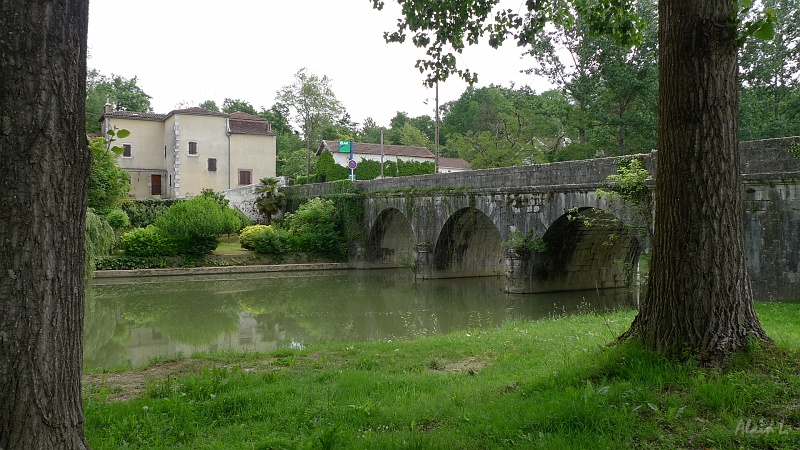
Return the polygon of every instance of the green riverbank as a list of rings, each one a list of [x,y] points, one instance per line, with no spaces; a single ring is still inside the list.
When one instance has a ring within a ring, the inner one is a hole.
[[[758,314],[776,346],[734,356],[726,369],[703,369],[691,363],[677,364],[647,353],[634,343],[606,346],[630,325],[634,312],[564,317],[534,322],[508,323],[497,329],[474,330],[405,341],[320,345],[305,349],[242,355],[197,355],[183,360],[155,362],[143,370],[85,375],[84,382],[87,438],[94,449],[141,448],[267,449],[356,448],[372,449],[617,448],[800,448],[800,303],[757,303]]]

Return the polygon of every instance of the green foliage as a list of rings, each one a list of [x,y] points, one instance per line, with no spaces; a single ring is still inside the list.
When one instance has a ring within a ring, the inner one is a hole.
[[[118,230],[126,228],[131,226],[130,220],[127,214],[121,209],[114,209],[109,212],[105,217],[106,221],[111,225],[114,230]]]
[[[171,206],[184,201],[183,199],[143,199],[139,200],[132,200],[127,202],[122,205],[122,209],[126,212],[130,220],[132,228],[143,228],[155,223],[158,218],[168,210]]]
[[[216,248],[217,243],[216,237],[221,234],[238,232],[242,226],[240,218],[233,209],[222,205],[212,196],[200,196],[174,205],[156,220],[155,226],[174,241],[177,247],[177,253],[184,254],[199,254],[206,253]]]
[[[300,126],[305,144],[306,168],[306,177],[311,177],[312,169],[308,163],[313,147],[319,140],[325,127],[333,122],[336,116],[340,116],[344,109],[332,90],[331,81],[327,76],[320,77],[310,72],[305,68],[301,68],[295,73],[293,83],[282,87],[276,94],[276,101],[292,113],[294,119]]]
[[[798,143],[798,139],[793,139],[788,149],[789,154],[794,158],[800,160],[800,146]]]
[[[221,193],[216,193],[213,189],[205,188],[201,190],[200,196],[208,198],[213,200],[221,206],[225,207],[229,206],[229,200]]]
[[[161,256],[140,257],[125,255],[110,257],[101,257],[96,260],[95,266],[97,270],[126,270],[141,269],[162,268],[167,267],[167,259]]]
[[[740,118],[740,135],[742,140],[753,140],[800,135],[800,79],[797,74],[800,69],[800,46],[796,44],[800,39],[800,0],[765,0],[754,2],[749,0],[740,3],[739,19],[742,24],[740,31]],[[760,38],[752,31],[761,27],[774,33],[769,39]],[[747,38],[750,33],[756,38]]]
[[[106,140],[102,138],[92,138],[89,145],[93,157],[88,188],[88,206],[101,215],[106,215],[111,211],[118,208],[127,201],[130,188],[130,176],[118,166],[117,155],[107,149]]]
[[[298,242],[298,238],[289,233],[289,231],[280,228],[266,227],[267,228],[252,235],[253,248],[257,253],[269,254],[277,256],[285,255],[294,251],[299,246]]]
[[[238,99],[225,98],[222,104],[222,112],[230,114],[237,112],[242,112],[247,113],[253,115],[257,115],[255,108],[248,102],[244,100]]]
[[[239,232],[239,239],[241,247],[248,250],[254,250],[254,236],[263,232],[271,228],[271,226],[259,224],[248,226]]]
[[[508,240],[504,244],[504,248],[516,251],[519,255],[525,255],[533,253],[544,253],[547,249],[547,243],[531,230],[526,233],[516,231],[510,232]]]
[[[652,179],[651,173],[645,167],[643,158],[638,157],[621,159],[617,163],[618,169],[616,174],[609,175],[603,184],[603,188],[597,191],[598,196],[614,197],[614,193],[627,203],[644,206],[649,205],[652,201],[652,194],[645,181]]]
[[[103,113],[105,104],[107,100],[112,104],[112,109],[116,111],[131,111],[148,112],[152,111],[150,101],[151,97],[144,92],[138,85],[138,80],[135,76],[129,79],[118,75],[105,76],[94,69],[88,69],[86,83],[87,95],[85,106],[86,114],[86,132],[99,134],[101,130],[99,119]]]
[[[145,257],[168,256],[177,254],[178,250],[175,241],[171,239],[155,226],[150,225],[145,228],[135,228],[123,234],[120,238],[120,242],[127,256],[136,257]]]
[[[347,249],[342,233],[336,228],[336,212],[333,200],[318,198],[314,198],[303,204],[292,214],[287,214],[286,223],[290,234],[297,238],[297,250],[312,254],[324,256],[343,261],[347,256]]]
[[[91,208],[87,212],[85,227],[85,256],[84,275],[85,279],[91,278],[95,265],[96,259],[100,256],[109,254],[113,248],[115,241],[115,235],[113,230],[107,221],[97,214]]]
[[[328,182],[347,179],[350,172],[348,168],[342,166],[335,163],[333,156],[330,152],[324,152],[316,158],[316,173],[317,179]]]

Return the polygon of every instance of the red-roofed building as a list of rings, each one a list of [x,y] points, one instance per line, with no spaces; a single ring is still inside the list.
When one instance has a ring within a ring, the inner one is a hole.
[[[114,127],[131,131],[129,136],[113,143],[124,149],[119,165],[131,175],[131,196],[137,198],[163,197],[168,198],[192,197],[208,187],[217,192],[245,185],[255,184],[262,178],[276,176],[276,134],[267,120],[242,112],[230,114],[215,112],[196,107],[171,111],[167,114],[162,114],[126,111],[111,111],[109,104],[101,119],[104,132]]]

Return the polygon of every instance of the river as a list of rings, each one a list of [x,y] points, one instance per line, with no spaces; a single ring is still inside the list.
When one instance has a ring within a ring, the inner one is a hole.
[[[501,279],[493,277],[415,281],[410,270],[368,270],[280,273],[228,276],[224,279],[204,277],[179,277],[104,280],[87,288],[84,342],[84,367],[90,370],[138,367],[157,357],[188,356],[196,352],[232,351],[236,352],[267,351],[283,348],[300,348],[320,342],[357,342],[401,339],[447,333],[456,330],[498,326],[506,321],[518,319],[532,320],[556,315],[595,310],[636,307],[636,294],[627,288],[542,294],[510,295],[503,292]]]

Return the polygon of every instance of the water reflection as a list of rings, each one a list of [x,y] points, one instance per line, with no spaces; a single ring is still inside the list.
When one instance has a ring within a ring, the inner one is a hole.
[[[301,347],[312,343],[336,341],[372,341],[441,334],[460,329],[497,326],[512,318],[534,319],[581,310],[634,306],[633,294],[625,289],[545,294],[509,295],[503,293],[501,279],[483,278],[415,281],[410,271],[382,270],[378,271],[345,271],[295,274],[260,274],[226,279],[168,278],[120,281],[92,286],[87,292],[84,357],[86,368],[105,368],[143,365],[151,357],[219,350],[266,351],[282,347]]]

